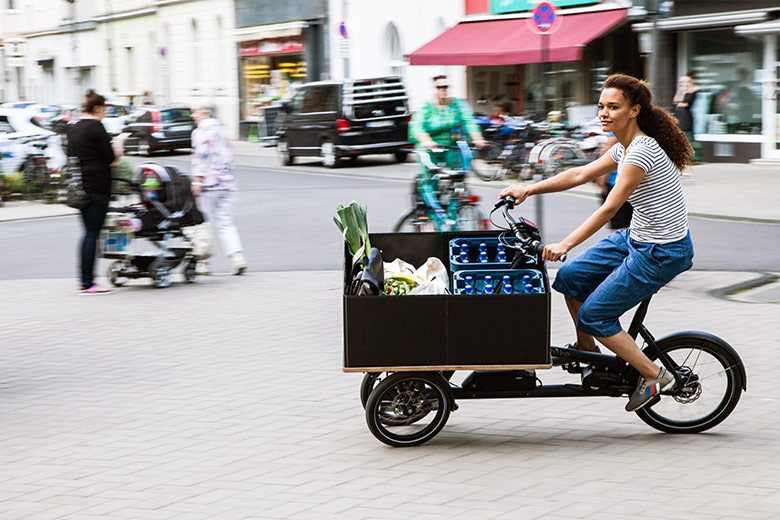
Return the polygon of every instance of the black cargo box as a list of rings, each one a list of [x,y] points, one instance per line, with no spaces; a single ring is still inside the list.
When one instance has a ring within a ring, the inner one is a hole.
[[[346,291],[350,281],[351,257],[345,247],[344,294],[344,372],[451,370],[549,368],[551,364],[549,349],[551,297],[548,277],[543,262],[534,267],[543,273],[545,294],[454,295],[386,296],[351,296]],[[400,258],[419,267],[430,257],[439,257],[449,270],[449,239],[464,237],[498,236],[499,231],[476,231],[471,232],[417,233],[387,233],[370,235],[371,246],[381,248],[385,262]]]

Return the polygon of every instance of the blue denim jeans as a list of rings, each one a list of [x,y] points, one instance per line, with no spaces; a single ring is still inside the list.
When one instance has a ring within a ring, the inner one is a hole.
[[[638,242],[629,237],[629,228],[614,232],[571,262],[567,262],[558,272],[553,288],[567,296],[583,303],[578,314],[577,330],[596,337],[611,337],[623,330],[618,319],[624,313],[652,295],[678,275],[691,267],[694,253],[690,234],[678,241],[666,244]]]

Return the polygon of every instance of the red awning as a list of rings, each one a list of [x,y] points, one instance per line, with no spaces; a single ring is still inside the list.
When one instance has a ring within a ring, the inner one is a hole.
[[[530,30],[527,19],[517,19],[463,22],[443,33],[408,56],[411,65],[506,65],[542,62],[541,47],[541,36]],[[584,46],[607,32],[627,18],[627,10],[619,9],[568,15],[564,15],[560,27],[549,38],[548,60],[555,62],[580,60]]]

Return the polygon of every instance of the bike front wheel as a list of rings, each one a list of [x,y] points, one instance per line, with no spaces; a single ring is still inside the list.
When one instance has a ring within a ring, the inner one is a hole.
[[[433,232],[437,230],[434,222],[418,209],[413,209],[401,216],[394,226],[393,231],[396,233],[421,232]]]
[[[383,443],[395,447],[405,447],[423,444],[435,436],[444,427],[451,412],[451,404],[449,396],[449,382],[439,373],[396,373],[379,382],[369,395],[365,408],[367,425],[372,434]]]
[[[746,383],[743,379],[742,361],[733,349],[703,335],[692,334],[679,336],[659,342],[659,348],[669,356],[679,367],[679,371],[685,382],[682,388],[663,394],[660,401],[651,407],[640,409],[636,413],[644,422],[656,429],[669,433],[697,433],[710,429],[724,420],[736,407]],[[654,360],[658,356],[647,351],[650,358]]]

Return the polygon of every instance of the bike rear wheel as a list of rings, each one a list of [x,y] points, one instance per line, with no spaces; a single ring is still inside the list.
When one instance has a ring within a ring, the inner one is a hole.
[[[712,340],[696,335],[675,337],[659,343],[659,348],[676,362],[686,382],[681,390],[663,394],[660,401],[653,406],[640,409],[636,413],[644,422],[656,429],[669,433],[697,433],[710,429],[724,420],[735,408],[740,398],[745,383],[740,366],[742,362],[738,355],[732,349]],[[658,356],[646,351],[652,360]]]
[[[503,173],[501,167],[501,163],[498,159],[501,153],[502,149],[498,144],[493,143],[476,152],[472,160],[472,170],[475,175],[481,179],[487,181],[498,180]]]
[[[470,205],[464,205],[458,208],[457,217],[457,222],[458,230],[463,231],[471,231],[482,230],[486,228],[485,223],[485,216],[477,206],[469,204]]]

